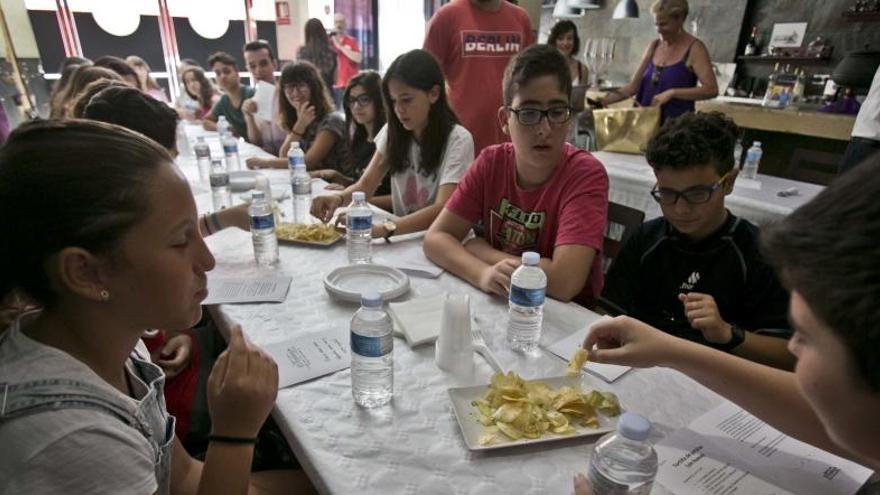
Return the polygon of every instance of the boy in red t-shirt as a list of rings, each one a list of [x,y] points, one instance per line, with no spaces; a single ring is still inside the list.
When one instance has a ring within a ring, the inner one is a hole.
[[[537,44],[517,55],[505,69],[503,83],[503,106],[496,112],[500,125],[513,141],[486,148],[470,167],[425,237],[424,248],[426,255],[439,265],[487,292],[506,296],[510,285],[510,276],[520,263],[522,251],[537,251],[542,257],[540,266],[548,276],[547,295],[562,301],[574,300],[586,304],[598,296],[602,287],[601,254],[607,210],[608,180],[603,165],[588,153],[565,143],[572,111],[570,107],[571,81],[567,63],[555,48]],[[471,227],[482,234],[462,244]]]

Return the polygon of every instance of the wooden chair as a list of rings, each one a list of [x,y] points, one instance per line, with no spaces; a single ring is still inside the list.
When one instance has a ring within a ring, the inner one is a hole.
[[[618,254],[623,244],[635,230],[643,222],[645,215],[643,211],[613,202],[609,202],[605,235],[603,245],[603,273],[607,273],[612,261]]]

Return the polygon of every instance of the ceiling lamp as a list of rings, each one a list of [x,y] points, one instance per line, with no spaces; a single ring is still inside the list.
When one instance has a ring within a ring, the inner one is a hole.
[[[131,35],[138,29],[140,22],[140,15],[136,9],[131,8],[123,2],[100,2],[93,8],[92,15],[95,21],[101,29],[114,36],[123,37]]]
[[[619,0],[613,14],[613,19],[638,18],[639,16],[639,10],[638,5],[635,0]]]
[[[553,12],[552,17],[559,19],[574,19],[583,17],[584,13],[582,9],[569,7],[567,4],[567,0],[557,0]]]
[[[566,0],[566,5],[570,8],[576,9],[591,10],[601,9],[600,0]]]

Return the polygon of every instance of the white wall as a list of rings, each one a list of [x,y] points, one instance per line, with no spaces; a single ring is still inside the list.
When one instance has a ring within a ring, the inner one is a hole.
[[[380,71],[384,71],[393,61],[396,57],[410,50],[422,47],[424,39],[425,30],[424,9],[423,2],[411,0],[379,0],[378,12],[379,26],[379,41]]]

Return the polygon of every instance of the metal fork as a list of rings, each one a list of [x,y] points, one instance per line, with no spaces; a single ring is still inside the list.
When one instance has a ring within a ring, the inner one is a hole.
[[[479,327],[472,325],[472,337],[474,350],[481,355],[496,372],[504,373],[503,369],[488,347]]]

